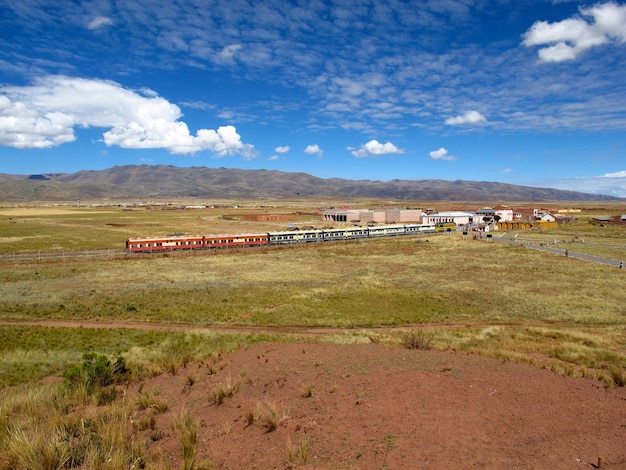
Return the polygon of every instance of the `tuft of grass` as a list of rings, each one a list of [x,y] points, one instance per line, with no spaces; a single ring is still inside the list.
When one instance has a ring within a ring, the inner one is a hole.
[[[264,426],[268,432],[272,432],[276,430],[279,426],[282,421],[286,418],[285,415],[280,412],[278,408],[273,402],[267,401],[265,404],[265,409],[263,413],[261,418]]]
[[[314,388],[311,384],[304,384],[303,388],[301,392],[301,396],[304,398],[310,398],[313,396],[313,392]]]
[[[153,410],[158,413],[163,413],[169,409],[169,405],[166,399],[160,398],[158,392],[141,392],[136,400],[136,406],[141,410],[149,409]]]
[[[299,464],[302,465],[306,465],[309,461],[310,454],[311,450],[311,446],[309,440],[305,439],[301,440],[298,444],[293,444],[289,437],[287,440],[288,463],[294,466]]]
[[[180,434],[183,461],[182,466],[183,470],[193,470],[196,465],[197,439],[197,434],[200,423],[198,419],[194,417],[192,413],[188,409],[184,409],[178,417],[173,421],[172,425],[173,429],[177,430]]]
[[[426,350],[430,350],[434,347],[435,343],[435,334],[431,331],[427,331],[422,328],[417,329],[406,332],[402,335],[402,343],[405,348],[409,349]]]
[[[250,408],[246,412],[244,416],[245,421],[246,423],[246,427],[252,426],[257,418],[257,415],[254,410]]]
[[[219,405],[223,404],[225,399],[232,397],[235,393],[239,391],[242,381],[241,376],[234,381],[230,378],[230,373],[225,383],[219,383],[214,386],[209,393],[209,402],[213,404]]]
[[[613,382],[617,386],[622,387],[626,386],[626,369],[615,365],[610,365],[608,369],[608,373]]]
[[[55,428],[50,436],[46,436],[41,433],[30,435],[20,427],[10,429],[9,433],[8,456],[10,468],[54,469],[59,468],[64,468],[71,458],[71,451],[67,443],[68,437],[63,429]]]

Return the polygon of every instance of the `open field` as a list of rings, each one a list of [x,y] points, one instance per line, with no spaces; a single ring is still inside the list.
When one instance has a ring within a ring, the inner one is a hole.
[[[126,239],[135,237],[164,236],[175,234],[184,234],[189,235],[206,234],[234,233],[288,229],[288,223],[270,224],[223,220],[223,215],[234,215],[246,213],[262,213],[268,210],[236,205],[236,208],[230,207],[196,210],[149,208],[137,208],[125,211],[119,207],[109,208],[92,208],[88,207],[74,208],[43,207],[29,208],[9,208],[0,210],[0,254],[23,253],[43,251],[48,252],[107,249],[123,249]],[[309,216],[297,216],[303,223],[319,221]],[[281,211],[294,212],[290,207],[283,207]]]
[[[104,259],[3,263],[0,273],[0,422],[0,468],[38,468],[26,462],[30,451],[40,463],[49,452],[61,452],[68,440],[60,436],[54,451],[35,438],[40,434],[74,429],[78,417],[61,411],[78,407],[92,430],[107,423],[145,415],[130,398],[109,400],[102,389],[69,388],[53,378],[82,362],[85,352],[123,358],[130,371],[131,385],[161,378],[150,386],[164,394],[167,381],[176,380],[176,390],[203,381],[205,397],[211,397],[218,380],[235,394],[234,384],[249,365],[232,367],[229,356],[238,350],[252,348],[260,356],[284,343],[301,344],[318,372],[334,353],[318,344],[369,345],[397,365],[408,334],[439,351],[455,352],[453,360],[426,366],[427,374],[467,370],[458,361],[477,355],[499,360],[479,365],[496,371],[498,363],[516,363],[578,383],[592,383],[602,389],[626,384],[626,270],[504,245],[445,235],[317,244],[306,246],[150,256],[115,256]],[[224,212],[266,210],[245,208],[190,210],[53,209],[2,209],[0,216],[0,253],[120,248],[128,237],[174,233],[242,233],[287,228],[287,224],[258,224],[220,219]],[[103,442],[80,441],[84,453],[94,462],[115,461],[128,468],[134,456],[154,465],[156,448],[184,445],[173,441],[185,428],[181,399],[170,389],[169,406],[177,414],[160,412],[140,431],[133,429],[130,449],[127,436],[110,436],[109,452],[118,447],[120,456],[101,455]],[[615,259],[626,258],[626,226],[591,226],[586,215],[555,231],[519,233],[522,237]],[[385,430],[364,455],[371,452],[363,468],[383,468],[385,448],[392,459],[392,430]],[[277,461],[303,464],[304,436],[291,427],[291,445],[281,444],[285,455]],[[366,402],[374,393],[373,384],[354,383],[349,393]],[[338,376],[328,370],[324,390],[347,388],[345,372]],[[344,467],[339,460],[317,460],[317,464],[360,469],[359,458],[352,456]],[[221,418],[219,434],[227,436],[235,418],[225,415]],[[300,374],[306,364],[284,373],[302,389]],[[278,391],[260,404],[257,420],[267,411],[267,400],[280,400]],[[616,416],[625,416],[626,400],[617,401]],[[245,468],[225,456],[220,461],[229,468]],[[608,440],[626,442],[626,435],[615,431]],[[160,421],[179,419],[176,432]],[[48,420],[42,417],[52,408],[60,411]],[[303,224],[317,223],[308,216],[300,216]],[[552,469],[572,467],[550,461]],[[202,460],[216,455],[205,448]],[[613,455],[625,465],[626,455]],[[28,438],[32,445],[29,449],[20,436]],[[175,466],[182,462],[167,454]],[[148,393],[134,388],[137,397]],[[195,406],[197,397],[184,406]],[[435,461],[454,465],[454,460]],[[488,459],[492,469],[499,463]],[[366,445],[367,439],[351,445]],[[398,469],[403,460],[393,460]]]
[[[189,253],[164,256],[116,256],[111,259],[5,263],[0,273],[0,309],[3,321],[47,321],[51,320],[170,323],[200,327],[248,326],[253,327],[347,328],[352,330],[424,324],[449,326],[437,332],[444,347],[470,347],[475,351],[494,349],[502,357],[533,356],[533,348],[550,355],[551,333],[528,332],[528,328],[553,328],[589,339],[567,339],[566,344],[588,343],[621,357],[624,352],[624,330],[626,311],[625,271],[508,246],[464,239],[458,234],[447,236],[358,241],[299,247],[254,249],[213,253]],[[242,233],[287,228],[287,222],[271,224],[224,220],[221,215],[254,212],[311,213],[314,209],[287,201],[269,209],[246,201],[203,210],[122,209],[98,207],[22,207],[1,209],[0,242],[1,252],[40,250],[100,249],[123,246],[126,237],[174,233]],[[593,215],[621,212],[624,207],[593,207],[557,230],[520,232],[518,238],[617,259],[626,259],[626,227],[622,225],[599,226],[588,223]],[[315,216],[305,215],[301,223],[316,223]],[[579,365],[598,366],[597,361],[581,360]],[[450,329],[449,325],[468,325],[472,328]]]

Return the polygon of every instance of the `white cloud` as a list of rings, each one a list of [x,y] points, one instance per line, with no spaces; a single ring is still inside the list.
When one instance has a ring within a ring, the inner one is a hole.
[[[608,178],[626,178],[626,170],[622,171],[620,171],[613,173],[607,173],[601,176],[601,177]],[[625,190],[626,192],[626,187]]]
[[[448,150],[442,147],[443,148],[437,149],[439,150],[431,151],[429,154],[432,159],[437,160],[442,160],[453,161],[458,159],[454,156],[449,154]]]
[[[352,151],[352,154],[356,157],[367,157],[379,155],[394,154],[400,154],[404,153],[404,150],[400,149],[390,142],[387,142],[383,144],[375,140],[371,140],[363,145],[357,150]]]
[[[279,146],[275,148],[275,151],[278,153],[285,153],[289,152],[290,148],[289,146]]]
[[[486,122],[487,120],[482,114],[477,111],[469,111],[462,115],[451,118],[446,119],[445,124],[450,125],[476,125],[481,124]]]
[[[320,157],[323,156],[324,151],[316,144],[312,145],[308,145],[305,149],[304,152],[307,154],[312,155],[316,155]]]
[[[271,161],[279,160],[281,158],[277,155],[274,155],[270,157],[269,156],[268,160]]]
[[[222,49],[222,50],[218,55],[218,57],[222,60],[232,60],[237,52],[243,47],[239,44],[234,44],[226,46]]]
[[[612,2],[598,4],[588,9],[580,9],[581,17],[576,17],[553,23],[542,21],[535,22],[523,36],[522,44],[528,47],[548,45],[539,49],[538,54],[541,62],[560,62],[575,59],[586,50],[615,40],[623,44],[626,40],[626,5],[619,5]]]
[[[234,126],[221,126],[217,130],[199,129],[195,136],[190,134],[187,124],[179,120],[183,115],[177,106],[151,92],[141,93],[126,89],[112,81],[85,79],[62,76],[50,76],[37,80],[34,85],[25,87],[0,87],[0,144],[17,148],[46,148],[58,146],[75,140],[74,128],[78,126],[109,128],[103,135],[104,144],[134,149],[163,148],[175,154],[192,154],[206,149],[221,157],[238,153],[248,160],[257,156],[252,145],[243,143]]]
[[[87,27],[89,30],[93,30],[98,29],[102,27],[108,26],[113,24],[113,21],[108,17],[102,16],[98,16],[95,18],[89,23]]]

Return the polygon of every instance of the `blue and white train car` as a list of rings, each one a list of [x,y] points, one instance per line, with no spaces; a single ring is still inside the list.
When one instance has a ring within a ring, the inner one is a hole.
[[[373,238],[376,237],[394,236],[399,235],[405,235],[405,225],[386,225],[388,226],[369,227],[369,237]]]
[[[324,240],[322,230],[308,230],[306,231],[294,231],[272,232],[268,232],[268,241],[270,245],[292,244],[303,243],[318,242]]]
[[[405,231],[407,235],[413,234],[430,233],[435,233],[436,229],[435,224],[409,224],[405,226]]]
[[[324,230],[324,241],[346,240],[355,239],[366,238],[370,235],[367,227],[350,227],[352,228],[338,229],[334,229]]]

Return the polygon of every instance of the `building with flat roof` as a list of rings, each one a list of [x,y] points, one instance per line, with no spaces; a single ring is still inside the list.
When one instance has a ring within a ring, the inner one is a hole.
[[[336,209],[324,210],[322,215],[325,222],[350,223],[410,223],[421,223],[423,214],[422,210],[406,209],[372,210]]]
[[[459,226],[471,224],[475,219],[475,215],[471,213],[458,211],[451,211],[447,212],[442,212],[429,214],[422,217],[422,224],[434,224],[448,222],[454,222]]]

